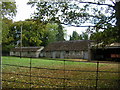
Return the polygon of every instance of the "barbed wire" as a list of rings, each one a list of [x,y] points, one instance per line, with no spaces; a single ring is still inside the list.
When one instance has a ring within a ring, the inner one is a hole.
[[[64,71],[64,69],[57,69],[47,68],[35,67],[31,67],[31,68],[40,69],[53,70],[57,70]],[[17,65],[5,64],[1,64],[3,65],[12,66],[19,67],[30,68],[29,66],[23,66]],[[65,71],[73,71],[86,72],[96,72],[96,71],[93,71],[89,70],[91,71],[81,70],[66,70],[65,68]],[[120,73],[120,72],[110,71],[97,71],[99,72],[101,72],[106,73],[104,72],[109,73]]]
[[[1,72],[4,74],[9,74],[18,75],[22,76],[33,77],[46,78],[55,79],[59,79],[72,80],[77,80],[74,78],[64,78],[52,77],[39,76],[28,75],[22,74],[11,73]],[[118,79],[98,79],[101,80],[107,80],[118,81]],[[79,80],[97,80],[95,79],[76,79]]]

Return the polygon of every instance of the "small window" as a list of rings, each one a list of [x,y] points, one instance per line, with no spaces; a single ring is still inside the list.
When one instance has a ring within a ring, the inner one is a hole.
[[[15,54],[15,51],[13,51],[13,54]]]
[[[69,51],[66,51],[66,54],[69,54]]]
[[[78,51],[75,50],[74,53],[74,55],[79,53],[78,52]]]

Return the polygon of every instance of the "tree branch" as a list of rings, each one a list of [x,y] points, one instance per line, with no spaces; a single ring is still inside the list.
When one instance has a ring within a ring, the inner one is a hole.
[[[77,27],[95,27],[101,29],[106,29],[108,28],[99,27],[95,25],[94,26],[92,25],[87,25],[83,26],[79,25],[74,25],[62,23],[61,24],[70,26]],[[114,26],[113,24],[112,26]]]
[[[83,26],[79,25],[75,25],[62,23],[61,24],[69,26],[78,27],[94,27],[96,26],[88,25]]]
[[[113,0],[109,0],[114,4],[115,6],[115,2]]]
[[[91,2],[78,2],[81,3],[85,3],[98,5],[105,5],[111,7],[115,8],[113,7],[115,6],[108,4],[104,4]]]

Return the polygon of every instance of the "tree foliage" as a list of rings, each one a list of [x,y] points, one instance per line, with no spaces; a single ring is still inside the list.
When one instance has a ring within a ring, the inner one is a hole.
[[[44,32],[43,34],[44,30],[43,29],[44,25],[40,23],[39,25],[35,23],[37,22],[33,21],[19,21],[17,22],[16,22],[12,25],[11,30],[11,34],[14,38],[14,42],[13,40],[14,45],[20,46],[18,45],[20,45],[21,31],[22,29],[22,45],[25,46],[40,46],[40,45],[42,42],[41,37],[42,39]]]
[[[10,28],[13,22],[11,22],[13,21],[6,18],[5,17],[2,21],[2,48],[3,54],[6,53],[8,53],[13,46],[11,43],[14,39],[12,39],[14,38],[10,36]]]
[[[2,6],[1,10],[2,18],[6,18],[4,17],[9,18],[13,18],[13,16],[15,16],[17,11],[16,8],[17,8],[15,2],[2,2]]]
[[[102,32],[107,35],[105,36],[109,36],[109,31],[109,30],[113,29],[114,32],[116,32],[120,31],[118,30],[116,30],[116,13],[115,8],[116,4],[113,2],[110,4],[106,4],[106,0],[95,0],[91,2],[83,2],[77,1],[71,2],[67,1],[63,2],[29,2],[28,4],[32,6],[36,6],[37,13],[36,11],[33,18],[38,19],[41,21],[48,22],[55,22],[63,24],[68,25],[79,27],[84,27],[84,26],[81,25],[84,23],[86,23],[85,27],[86,27],[88,27],[91,31],[95,32],[92,35],[91,39],[96,40],[94,39],[98,40],[98,39],[99,38],[92,38],[95,34],[95,36],[98,35],[102,37],[103,36],[98,34],[101,34],[98,32]],[[115,42],[116,40],[120,41],[119,34],[117,33],[116,36],[112,34],[116,34],[114,33],[112,33],[110,37],[113,40],[107,40],[107,38],[105,42],[105,40],[100,40],[99,41],[103,42],[107,44],[107,43],[112,41]],[[113,36],[115,36],[114,39]],[[108,32],[106,32],[107,30]]]
[[[13,22],[11,22],[13,21],[6,18],[5,17],[2,21],[2,43],[7,43],[11,41],[12,39],[13,38],[9,37],[10,28]]]
[[[71,36],[70,35],[70,40],[88,40],[88,34],[86,32],[82,32],[82,34],[79,34],[75,31],[74,30]]]
[[[104,45],[109,44],[114,42],[118,42],[118,39],[116,37],[117,34],[116,29],[115,27],[112,27],[107,29],[103,31],[101,31],[96,33],[96,32],[92,34],[90,38],[93,40],[96,40],[97,42],[98,43],[102,43]]]
[[[63,29],[63,26],[60,24],[59,23],[57,30],[58,28],[58,31],[56,35],[56,41],[64,41],[65,39],[64,40],[65,33]]]
[[[115,16],[117,20],[116,22],[117,28],[116,27],[117,32],[116,30],[117,34],[116,34],[118,42],[120,42],[120,34],[119,36],[120,30],[120,1],[118,2],[116,2],[115,7],[115,12],[116,10]],[[117,1],[118,0],[116,0],[116,1]]]
[[[76,31],[73,31],[72,36],[70,36],[70,40],[80,40],[79,35]],[[81,39],[82,39],[82,38],[81,37]]]
[[[92,4],[94,3],[87,2],[82,3],[78,1],[74,2],[71,2],[67,1],[65,2],[29,2],[28,4],[33,6],[36,5],[36,8],[37,12],[35,12],[35,14],[34,18],[36,18],[43,21],[54,21],[58,22],[57,21],[61,23],[66,24],[77,26],[79,26],[83,23],[92,23],[94,24],[104,21],[104,23],[105,23],[109,22],[105,20],[110,20],[111,18],[109,17],[116,17],[111,15],[115,13],[113,10],[114,10],[114,9],[112,5],[110,6],[111,5],[105,6],[98,6],[100,2],[99,2],[94,5]],[[112,14],[109,14],[110,13]]]
[[[2,8],[0,9],[1,13],[1,17],[0,18],[2,22],[2,23],[0,23],[1,24],[3,25],[1,25],[2,27],[2,39],[1,37],[2,41],[1,39],[2,43],[2,50],[3,54],[6,53],[8,53],[13,46],[11,43],[14,39],[12,39],[14,38],[10,36],[10,28],[13,22],[12,20],[13,16],[15,16],[17,11],[16,10],[16,4],[13,2],[1,2],[0,5]]]
[[[22,46],[41,46],[39,45],[45,46],[49,43],[56,41],[57,41],[57,37],[60,35],[57,35],[59,31],[58,26],[58,25],[54,23],[50,23],[44,24],[46,23],[41,23],[35,20],[27,20],[25,21],[20,21],[13,23],[11,27],[10,36],[14,38],[13,42],[10,43],[12,43],[16,46],[20,46],[21,38],[21,29],[22,31]]]

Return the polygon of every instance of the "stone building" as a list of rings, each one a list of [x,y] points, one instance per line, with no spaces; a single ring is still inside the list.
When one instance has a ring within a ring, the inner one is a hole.
[[[62,41],[51,43],[43,49],[41,54],[40,55],[41,57],[54,58],[67,58],[82,59],[90,59],[90,45],[92,41],[88,40],[76,40],[72,41]]]
[[[39,57],[39,56],[41,52],[41,50],[45,47],[25,47],[19,48],[21,47],[17,47],[13,48],[10,52],[10,56],[20,56],[21,55],[23,57],[35,57],[35,58]]]

